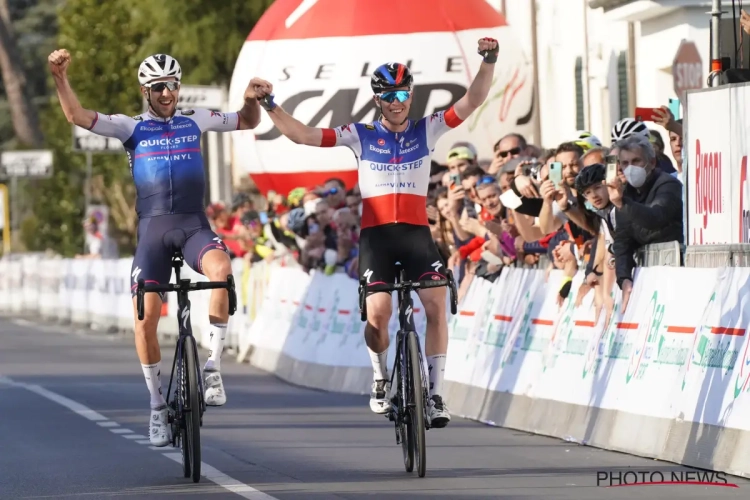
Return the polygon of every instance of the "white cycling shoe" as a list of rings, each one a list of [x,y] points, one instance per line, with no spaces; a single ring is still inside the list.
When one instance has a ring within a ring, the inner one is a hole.
[[[204,398],[207,406],[223,406],[226,402],[226,396],[221,375],[219,370],[209,369],[203,371],[204,387]]]
[[[430,425],[434,428],[443,428],[448,425],[451,419],[450,414],[447,407],[439,395],[433,395],[429,401],[428,415],[430,419]]]
[[[152,409],[149,422],[149,439],[152,446],[159,447],[163,447],[170,443],[169,426],[167,422],[168,412],[167,406],[165,405],[158,409]]]
[[[386,380],[378,380],[373,382],[370,397],[370,407],[373,412],[377,414],[384,414],[388,412],[390,408],[390,403],[388,399],[388,395],[390,391],[390,382]]]

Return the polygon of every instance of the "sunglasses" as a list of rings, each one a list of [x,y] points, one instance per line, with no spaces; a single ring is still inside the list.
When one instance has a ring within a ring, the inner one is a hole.
[[[334,187],[320,193],[321,196],[324,197],[337,194],[339,191],[339,189]]]
[[[497,182],[497,181],[494,177],[490,176],[483,176],[483,177],[479,179],[476,183],[476,187],[477,186],[488,184],[493,184]]]
[[[498,154],[501,158],[505,158],[506,157],[510,154],[511,155],[515,155],[520,154],[521,150],[521,148],[520,147],[516,147],[511,149],[507,151],[499,151]]]
[[[180,83],[175,81],[170,81],[168,82],[160,82],[147,85],[148,88],[155,92],[159,93],[163,92],[165,88],[171,91],[175,91],[180,87]]]
[[[397,100],[402,103],[409,99],[411,95],[411,91],[401,90],[395,91],[390,91],[379,94],[378,95],[381,100],[391,103]]]

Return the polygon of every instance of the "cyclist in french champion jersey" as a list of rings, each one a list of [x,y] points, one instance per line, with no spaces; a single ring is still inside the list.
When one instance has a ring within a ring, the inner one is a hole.
[[[128,156],[137,195],[136,211],[139,218],[136,250],[131,271],[133,297],[140,278],[147,283],[168,283],[171,276],[171,258],[175,250],[181,250],[187,264],[213,281],[224,281],[232,272],[230,259],[224,243],[211,229],[204,211],[205,175],[200,146],[201,135],[208,131],[224,132],[255,128],[260,120],[260,107],[254,90],[261,81],[251,81],[245,93],[245,104],[239,112],[221,113],[204,109],[176,110],[182,73],[179,63],[169,55],[157,54],[144,59],[138,70],[141,92],[148,103],[148,111],[135,117],[102,114],[82,107],[67,79],[67,69],[71,60],[70,54],[62,48],[49,55],[48,63],[55,82],[60,103],[68,121],[100,135],[120,139]],[[161,356],[156,333],[163,298],[156,294],[146,294],[144,321],[135,320],[135,343],[151,399],[151,415],[149,421],[149,437],[152,444],[159,447],[168,445],[167,408],[160,382]],[[212,290],[209,307],[210,330],[210,354],[203,371],[206,405],[217,406],[225,404],[226,398],[220,373],[220,360],[228,322],[228,294],[226,290]]]
[[[445,266],[431,237],[426,212],[426,198],[430,176],[430,157],[438,139],[449,130],[457,127],[485,101],[492,83],[494,66],[498,53],[498,42],[490,37],[478,41],[478,50],[484,59],[466,94],[449,108],[414,122],[408,118],[412,97],[413,79],[409,69],[401,63],[387,63],[377,68],[371,77],[371,85],[381,116],[377,122],[348,124],[332,129],[312,128],[298,121],[273,102],[272,86],[267,81],[257,92],[260,98],[271,97],[261,102],[279,131],[295,143],[320,147],[346,146],[354,152],[358,162],[358,174],[363,206],[360,242],[359,274],[369,284],[395,282],[395,262],[403,264],[408,280],[443,279]],[[448,340],[446,308],[446,291],[443,287],[418,290],[427,318],[425,349],[429,368],[431,426],[439,428],[449,424],[450,414],[441,396]],[[386,357],[389,341],[388,325],[392,312],[391,296],[386,293],[372,293],[367,298],[367,321],[365,336],[374,372],[370,406],[375,413],[387,413],[389,388]]]

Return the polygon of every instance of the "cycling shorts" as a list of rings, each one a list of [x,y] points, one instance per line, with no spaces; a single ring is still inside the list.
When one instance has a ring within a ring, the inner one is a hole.
[[[180,250],[184,258],[184,262],[195,271],[203,274],[201,259],[209,250],[216,249],[229,253],[223,242],[212,230],[204,213],[189,213],[185,214],[169,214],[139,219],[136,250],[131,270],[131,295],[135,296],[138,280],[142,279],[148,284],[168,284],[172,273],[171,260],[176,251]]]
[[[359,255],[359,276],[365,280],[368,285],[394,283],[396,276],[396,262],[400,263],[405,271],[407,281],[419,281],[427,279],[445,279],[445,264],[439,253],[428,226],[394,223],[365,228],[361,229]]]

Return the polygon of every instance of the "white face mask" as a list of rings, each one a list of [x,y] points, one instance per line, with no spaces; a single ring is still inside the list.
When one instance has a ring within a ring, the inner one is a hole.
[[[630,165],[622,171],[630,185],[636,188],[643,186],[646,180],[648,174],[645,168],[638,166]]]

